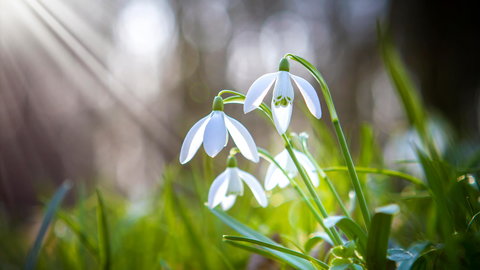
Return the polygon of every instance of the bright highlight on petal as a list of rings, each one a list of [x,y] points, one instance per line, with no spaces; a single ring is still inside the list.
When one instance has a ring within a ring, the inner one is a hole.
[[[236,145],[244,157],[254,162],[259,162],[259,157],[256,145],[253,139],[246,128],[238,121],[232,118],[225,115],[225,122],[226,126]]]
[[[204,148],[206,152],[209,156],[214,157],[224,148],[226,144],[227,134],[224,117],[224,112],[220,111],[213,111],[210,119],[205,129],[203,140],[204,144]]]
[[[180,164],[184,164],[191,160],[201,145],[203,140],[205,128],[211,115],[207,115],[207,116],[198,121],[189,131],[186,136],[182,145],[180,153]]]
[[[259,78],[252,84],[247,93],[244,103],[244,113],[247,113],[259,107],[264,98],[268,91],[271,87],[275,80],[277,72],[273,73],[269,73],[264,75]]]
[[[311,84],[306,80],[300,77],[291,74],[291,76],[301,93],[309,110],[317,119],[321,118],[322,113],[318,96],[315,90]]]

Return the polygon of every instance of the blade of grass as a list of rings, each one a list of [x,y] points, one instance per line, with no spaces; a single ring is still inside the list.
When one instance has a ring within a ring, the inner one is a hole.
[[[387,250],[390,231],[391,224],[393,215],[399,211],[399,207],[394,204],[381,207],[376,209],[376,213],[374,214],[369,232],[367,245],[366,256],[366,260],[367,268],[372,270],[381,269],[385,269],[387,260]]]
[[[320,233],[316,233],[310,237],[307,241],[304,246],[305,251],[308,252],[315,246],[321,242],[325,241],[326,242],[332,246],[333,246],[332,240],[330,238],[325,232],[318,232]]]
[[[260,233],[239,222],[222,211],[217,211],[219,210],[209,208],[210,211],[227,225],[241,234],[246,237],[257,240],[267,243],[272,244],[276,244],[274,241]],[[275,250],[271,250],[270,252],[281,259],[285,263],[290,265],[295,268],[300,269],[314,269],[310,262],[306,260],[287,254]]]
[[[274,260],[282,261],[282,259],[275,255],[261,248],[259,248],[249,245],[237,242],[236,241],[224,240],[224,242],[236,247],[239,248],[246,250],[246,251],[258,254],[266,258],[268,258]]]
[[[345,234],[348,238],[356,241],[358,245],[360,253],[365,255],[367,244],[367,236],[363,229],[352,219],[345,216],[332,216],[325,219],[325,226],[330,227],[338,226]]]
[[[321,261],[308,255],[286,248],[277,244],[272,244],[266,243],[262,241],[257,240],[243,237],[224,235],[223,238],[227,240],[238,242],[245,242],[258,245],[267,248],[276,250],[286,254],[289,254],[312,262],[315,263],[324,269],[328,269],[328,265]]]
[[[82,231],[81,228],[80,224],[68,216],[66,213],[59,211],[57,214],[58,218],[63,221],[66,225],[77,237],[81,244],[83,244],[90,253],[97,259],[99,254],[97,249],[90,239],[87,234]]]
[[[96,192],[98,205],[97,208],[97,215],[98,233],[99,249],[99,253],[101,269],[107,270],[111,268],[111,262],[110,245],[109,232],[105,210],[104,201],[101,192],[97,188]]]
[[[395,177],[401,178],[419,186],[426,188],[426,186],[423,182],[423,181],[413,176],[400,172],[392,170],[378,168],[358,167],[357,165],[356,169],[358,173],[367,173],[378,174]],[[347,172],[348,168],[344,166],[332,166],[334,167],[324,168],[323,171],[326,172]]]
[[[422,108],[423,108],[421,100],[410,77],[407,72],[407,70],[398,53],[393,46],[390,36],[378,24],[377,29],[377,35],[379,40],[381,53],[386,69],[395,87],[395,89],[401,100],[410,123],[417,129],[424,142],[427,142],[428,138],[426,123],[426,116]]]
[[[55,216],[55,212],[56,212],[60,204],[67,193],[70,189],[72,185],[70,181],[66,180],[60,187],[56,192],[47,207],[45,215],[40,228],[33,245],[28,254],[26,262],[25,269],[29,270],[35,268],[37,260],[42,244],[42,242],[49,226]]]

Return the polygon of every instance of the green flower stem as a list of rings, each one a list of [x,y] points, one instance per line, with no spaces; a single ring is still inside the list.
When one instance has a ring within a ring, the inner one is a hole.
[[[284,133],[282,136],[288,146],[287,150],[292,157],[296,166],[315,202],[317,206],[324,218],[328,217],[328,213],[326,211],[317,194],[314,189],[310,179],[299,162],[296,157],[293,153],[293,148],[290,143],[290,141]],[[340,245],[343,243],[337,231],[333,227],[331,230],[325,227],[323,223],[323,218],[319,216],[317,212],[313,206],[308,199],[306,195],[298,186],[279,165],[279,164],[275,162],[273,158],[271,158],[272,162],[279,168],[280,168],[290,181],[296,190],[307,204],[312,212],[315,216],[321,225],[333,241],[335,245]],[[245,95],[232,90],[223,90],[218,93],[218,97],[224,94],[230,94],[234,96],[224,98],[224,104],[232,103],[236,103],[243,104],[245,99]],[[259,109],[268,117],[272,124],[274,124],[270,108],[263,103],[261,103]],[[259,154],[263,154],[259,148]],[[230,155],[235,154],[231,150]]]
[[[243,104],[245,99],[245,95],[241,93],[231,90],[222,90],[216,95],[221,97],[221,96],[225,94],[229,94],[233,95],[225,98],[224,99],[224,104],[228,104],[232,103]],[[266,117],[270,120],[273,125],[274,123],[272,113],[270,109],[265,103],[261,103],[258,109],[263,112]]]
[[[408,174],[392,170],[384,169],[380,168],[358,167],[357,165],[356,170],[359,173],[365,173],[380,174],[382,175],[396,177],[401,178],[424,188],[426,187],[422,180]],[[334,166],[332,167],[324,168],[323,171],[326,172],[338,172],[347,171],[348,173],[348,168],[344,166]]]
[[[352,157],[351,157],[347,143],[342,129],[339,121],[340,120],[336,119],[332,121],[334,125],[337,135],[347,166],[357,197],[359,204],[365,223],[368,228],[371,218],[367,203],[357,174],[355,168]]]
[[[334,196],[337,202],[340,206],[345,216],[349,218],[351,218],[350,214],[340,197],[332,183],[330,179],[319,165],[307,148],[306,141],[305,139],[301,139],[301,143],[302,145],[303,151],[310,160],[311,160],[315,167],[317,171],[317,173],[320,179],[324,180],[327,184],[330,190]]]
[[[310,63],[304,59],[298,56],[290,54],[288,54],[284,57],[289,57],[303,65],[315,78],[320,85],[328,109],[330,114],[331,120],[334,126],[335,132],[341,148],[342,154],[343,154],[356,195],[366,227],[368,228],[371,217],[363,190],[362,189],[347,143],[332,99],[328,86],[319,71]]]
[[[323,218],[327,218],[328,214],[319,197],[315,190],[311,180],[308,175],[305,171],[302,165],[301,165],[293,151],[293,147],[291,143],[289,138],[284,134],[282,136],[285,142],[285,146],[301,177],[307,187],[310,194],[313,198],[316,205],[322,214]],[[331,229],[335,239],[336,237],[341,244],[342,242],[339,233],[333,228]]]
[[[342,243],[341,239],[335,236],[332,229],[326,227],[323,221],[323,219],[310,201],[307,196],[300,188],[294,179],[291,178],[288,174],[275,160],[265,149],[257,148],[259,155],[266,160],[273,164],[286,176],[290,183],[294,188],[303,200],[307,205],[309,209],[313,214],[316,219],[324,230],[329,236],[332,240],[335,245],[341,245]]]

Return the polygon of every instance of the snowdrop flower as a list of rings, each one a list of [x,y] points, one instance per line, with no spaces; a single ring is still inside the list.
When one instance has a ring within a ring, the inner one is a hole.
[[[237,168],[237,162],[234,156],[228,158],[226,170],[215,178],[210,188],[208,196],[208,207],[213,208],[220,204],[225,211],[231,208],[235,202],[237,196],[242,196],[244,191],[243,182],[250,188],[255,198],[262,207],[266,207],[268,203],[265,192],[256,178],[250,174]]]
[[[275,164],[271,163],[267,170],[265,181],[265,187],[266,191],[271,190],[277,186],[277,185],[282,188],[286,187],[289,183],[288,178],[284,174]],[[284,169],[291,179],[299,173],[287,150],[285,149],[274,158],[277,163]],[[306,155],[296,150],[294,150],[295,155],[307,173],[315,187],[319,186],[319,181],[316,168]]]
[[[248,90],[244,104],[244,113],[247,113],[259,107],[271,86],[275,83],[272,99],[272,112],[274,121],[277,131],[281,134],[285,133],[289,125],[292,112],[292,105],[294,98],[294,93],[291,79],[294,81],[303,97],[310,112],[318,119],[321,117],[321,109],[318,96],[314,88],[307,80],[289,73],[289,63],[286,58],[282,58],[279,65],[279,72],[269,73],[262,76],[255,81]]]
[[[258,162],[259,158],[256,145],[253,139],[246,128],[238,121],[226,115],[223,111],[223,99],[217,95],[213,101],[212,112],[200,120],[190,129],[185,138],[180,151],[180,163],[184,164],[191,160],[200,147],[202,143],[206,152],[209,156],[214,157],[227,145],[229,133],[242,154],[248,159],[254,162]]]

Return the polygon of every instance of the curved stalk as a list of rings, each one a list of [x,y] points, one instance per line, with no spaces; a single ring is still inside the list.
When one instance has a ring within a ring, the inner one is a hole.
[[[287,151],[288,151],[297,168],[302,179],[305,183],[308,189],[323,217],[324,218],[320,217],[315,209],[308,199],[306,195],[298,186],[279,165],[272,157],[272,160],[276,166],[282,170],[282,171],[287,177],[301,197],[306,202],[310,209],[326,232],[328,233],[335,245],[340,245],[343,243],[338,232],[337,232],[335,228],[330,229],[326,228],[323,223],[323,219],[329,216],[320,200],[317,193],[315,191],[310,179],[297,159],[293,152],[293,148],[289,140],[285,134],[281,135],[285,142]],[[233,96],[224,99],[224,103],[226,104],[230,103],[230,98],[239,98],[239,100],[231,101],[231,103],[237,103],[242,104],[246,96],[233,90],[223,90],[218,93],[218,97],[224,94],[232,94]],[[273,125],[274,123],[270,108],[263,103],[262,102],[259,108],[270,120]],[[238,150],[232,149],[230,153],[232,155]],[[256,150],[262,155],[260,147]],[[262,152],[266,153],[265,151]]]
[[[294,179],[291,178],[288,174],[275,160],[265,149],[257,148],[259,155],[263,158],[276,166],[287,178],[291,184],[306,204],[316,219],[324,230],[329,236],[332,240],[335,245],[341,245],[342,242],[337,233],[337,236],[335,236],[336,230],[333,234],[334,229],[327,228],[324,223],[323,219],[310,201],[307,196],[300,188]]]
[[[316,205],[320,211],[324,219],[329,216],[319,197],[314,188],[310,178],[297,158],[293,151],[293,147],[291,143],[289,138],[284,134],[282,136],[285,142],[285,147],[289,154],[296,167],[310,194],[313,198]],[[341,243],[340,237],[337,231],[332,227],[332,232],[335,238],[338,238],[340,243]]]
[[[343,130],[340,123],[328,86],[319,71],[310,63],[301,57],[292,54],[288,54],[284,57],[288,57],[296,61],[305,67],[315,78],[320,85],[328,109],[330,114],[332,124],[334,125],[335,132],[343,154],[356,195],[366,227],[367,227],[368,229],[371,217],[366,200],[363,190],[362,190],[360,182],[354,166],[353,160],[348,147]]]
[[[300,139],[303,150],[305,154],[310,160],[314,165],[317,171],[318,176],[326,182],[330,190],[334,196],[337,202],[340,206],[345,216],[349,218],[351,218],[350,214],[340,197],[332,183],[330,179],[319,165],[318,163],[308,149],[306,143],[306,139]]]
[[[424,183],[419,179],[413,176],[397,171],[379,168],[361,167],[356,166],[356,169],[358,173],[369,173],[395,177],[401,178],[415,184],[425,188],[426,187]],[[324,168],[323,171],[326,172],[348,172],[348,168],[344,166],[334,166],[332,167]]]

